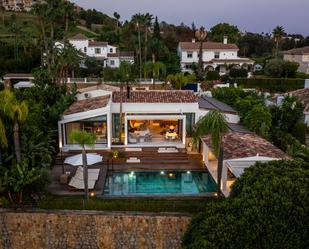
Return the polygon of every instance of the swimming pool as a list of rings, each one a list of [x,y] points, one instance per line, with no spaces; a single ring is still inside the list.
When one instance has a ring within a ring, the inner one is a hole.
[[[216,192],[216,183],[208,172],[192,172],[188,171],[184,172],[161,171],[159,172],[142,172],[114,173],[106,178],[106,184],[104,190],[104,195],[113,196],[147,195],[194,195],[203,193]]]

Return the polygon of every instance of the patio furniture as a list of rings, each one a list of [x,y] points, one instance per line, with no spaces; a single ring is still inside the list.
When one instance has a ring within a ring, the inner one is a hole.
[[[175,132],[170,133],[172,132],[166,132],[165,138],[168,140],[176,140],[178,136],[179,135]]]
[[[82,167],[78,167],[75,174],[71,179],[68,185],[73,188],[80,190],[84,190],[84,182],[83,169]],[[88,189],[94,189],[95,184],[99,177],[100,169],[88,169]]]
[[[126,162],[129,163],[140,163],[141,162],[140,159],[139,159],[135,157],[130,157],[129,160],[128,158]]]
[[[130,144],[134,144],[138,143],[138,138],[136,134],[134,133],[129,133],[129,142]]]

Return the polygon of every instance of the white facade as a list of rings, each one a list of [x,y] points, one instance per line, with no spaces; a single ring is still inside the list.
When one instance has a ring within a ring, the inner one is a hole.
[[[186,132],[187,124],[187,114],[193,115],[193,119],[189,121],[191,125],[195,124],[202,116],[207,114],[207,111],[200,109],[198,102],[188,103],[132,103],[123,101],[122,106],[122,112],[124,115],[124,146],[130,146],[129,141],[129,137],[128,130],[129,132],[128,122],[131,120],[151,120],[155,121],[162,120],[171,120],[180,122],[179,127],[179,141],[175,143],[167,141],[162,141],[159,145],[154,143],[132,145],[136,147],[174,146],[181,148],[185,147],[187,143],[187,136]],[[104,115],[106,116],[107,128],[107,144],[96,144],[94,148],[98,150],[105,149],[109,149],[112,147],[113,137],[112,132],[113,128],[113,116],[120,113],[120,103],[112,101],[113,92],[108,90],[98,89],[95,90],[91,89],[88,91],[84,91],[76,96],[78,101],[83,101],[91,98],[95,98],[103,96],[110,96],[108,103],[105,107],[64,115],[58,124],[59,132],[59,144],[60,148],[65,148],[71,150],[81,149],[76,145],[68,144],[66,140],[66,131],[67,133],[66,124],[70,123],[98,117]],[[235,114],[227,114],[226,117],[229,122],[237,123],[239,121],[239,117]]]
[[[226,73],[227,68],[226,70],[225,66],[235,64],[240,66],[249,65],[253,65],[253,61],[247,58],[242,58],[238,57],[238,47],[234,44],[228,44],[226,37],[223,43],[205,42],[203,44],[203,52],[202,56],[203,60],[203,70],[218,70],[222,74]],[[178,54],[180,58],[181,66],[183,72],[187,72],[192,73],[192,65],[194,64],[197,66],[199,62],[199,50],[200,44],[193,39],[192,42],[180,42],[178,46]]]
[[[309,74],[309,54],[284,54],[284,60],[298,63],[299,65],[298,71],[307,74]]]
[[[126,56],[122,56],[123,53],[116,50],[118,50],[116,46],[109,45],[107,42],[93,41],[82,35],[79,34],[69,39],[69,43],[82,53],[86,55],[102,62],[104,66],[115,68],[119,67],[121,62],[124,61],[130,62],[132,65],[134,62],[134,56],[132,52],[129,56],[127,51]],[[63,44],[59,42],[56,42],[55,46],[59,48],[63,48]]]

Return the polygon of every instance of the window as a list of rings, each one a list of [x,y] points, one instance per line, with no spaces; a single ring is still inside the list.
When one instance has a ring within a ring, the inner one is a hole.
[[[84,130],[95,135],[96,140],[95,143],[98,144],[107,144],[107,115],[102,115],[104,116],[100,116],[89,119],[82,120],[74,122],[68,123],[65,125],[66,133],[66,140],[67,144],[73,144],[69,141],[69,137],[71,133],[74,129],[77,130]]]
[[[112,133],[113,141],[115,142],[119,140],[119,136],[120,124],[120,114],[118,113],[113,113],[112,116]]]
[[[110,48],[110,53],[113,53],[113,48]]]
[[[113,60],[111,60],[110,63],[110,65],[114,66],[115,65],[115,61]]]
[[[219,59],[220,55],[220,52],[215,52],[214,58]]]
[[[190,64],[188,64],[186,65],[185,66],[186,69],[191,69],[192,67],[192,65]]]
[[[101,48],[95,48],[95,54],[101,54]]]
[[[195,113],[185,113],[186,117],[186,128],[187,136],[191,136],[193,132],[193,126],[195,123]]]
[[[87,47],[84,47],[84,53],[87,53]]]
[[[193,53],[191,52],[187,52],[187,58],[193,58]]]

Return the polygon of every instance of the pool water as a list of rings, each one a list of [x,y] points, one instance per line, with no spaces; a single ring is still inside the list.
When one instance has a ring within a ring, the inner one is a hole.
[[[216,184],[208,172],[192,172],[188,171],[184,172],[144,172],[114,173],[107,177],[103,195],[117,196],[144,195],[171,195],[176,194],[185,195],[215,192],[216,190]]]

